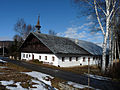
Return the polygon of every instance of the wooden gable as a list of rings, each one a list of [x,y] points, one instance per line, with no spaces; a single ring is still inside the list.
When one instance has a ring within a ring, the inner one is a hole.
[[[52,53],[52,51],[47,47],[36,37],[32,34],[30,34],[25,41],[21,47],[20,50],[22,52],[36,53]]]

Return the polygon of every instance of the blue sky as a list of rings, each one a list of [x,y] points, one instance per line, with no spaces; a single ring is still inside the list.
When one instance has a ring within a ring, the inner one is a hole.
[[[100,31],[96,34],[91,33],[89,29],[89,26],[93,24],[95,22],[90,22],[91,16],[77,18],[78,12],[78,10],[72,5],[71,0],[0,0],[0,40],[12,40],[13,36],[17,33],[14,30],[14,25],[18,19],[19,18],[24,18],[25,22],[28,24],[30,24],[35,25],[37,22],[37,18],[40,13],[40,22],[42,27],[41,30],[42,33],[48,33],[49,30],[53,30],[57,33],[59,33],[56,35],[67,37],[76,38],[89,41],[101,43],[100,39],[102,38],[101,35]],[[92,37],[94,36],[95,38]]]

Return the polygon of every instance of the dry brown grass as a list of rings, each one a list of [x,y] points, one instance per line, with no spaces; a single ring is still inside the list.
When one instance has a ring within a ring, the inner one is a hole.
[[[92,88],[86,88],[88,87],[84,88],[79,89],[81,88],[76,88],[71,85],[68,85],[66,80],[65,80],[58,78],[55,77],[55,78],[51,80],[51,82],[52,86],[60,90],[95,90]],[[66,87],[63,87],[64,86]]]
[[[30,62],[26,61],[29,63],[35,64],[45,67],[55,69],[66,71],[75,73],[80,74],[88,73],[88,68],[87,64],[86,66],[82,66],[70,67],[63,67],[65,68],[61,67],[58,67],[47,64],[39,63],[40,62],[28,61]],[[102,75],[102,73],[101,73],[99,68],[98,67],[94,65],[95,66],[90,66],[90,73],[93,74],[98,75]]]
[[[0,66],[3,66],[7,68],[0,68],[0,73],[3,73],[1,74],[0,75],[0,81],[8,81],[12,80],[15,82],[13,83],[20,82],[21,82],[21,86],[24,88],[29,88],[27,87],[36,88],[31,86],[36,84],[37,83],[32,83],[32,80],[30,79],[36,79],[26,74],[20,72],[32,71],[30,70],[19,66],[9,63],[5,64],[0,64]],[[5,86],[1,85],[0,90],[6,90]],[[16,85],[14,84],[12,84],[7,86],[16,87]]]
[[[14,64],[10,63],[8,63],[7,62],[6,67],[10,67],[8,68],[11,69],[21,72],[31,72],[32,70],[24,68],[25,67],[18,66]]]
[[[59,78],[54,77],[56,78],[53,78],[51,81],[51,85],[56,88],[60,90],[59,83],[65,82],[67,81]]]
[[[0,85],[0,90],[9,90],[5,88],[7,87],[6,86]]]

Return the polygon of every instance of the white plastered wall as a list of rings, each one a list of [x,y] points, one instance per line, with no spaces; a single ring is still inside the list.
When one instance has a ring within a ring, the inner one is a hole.
[[[58,58],[53,54],[45,54],[31,53],[23,53],[22,51],[21,56],[21,60],[24,59],[27,61],[32,60],[32,55],[34,55],[34,59],[38,59],[40,61],[47,62],[45,63],[51,64],[55,66],[58,66]],[[47,55],[47,60],[45,60],[45,58]],[[39,58],[41,55],[41,59]],[[54,56],[54,60],[53,62],[53,58]],[[23,57],[24,54],[25,57]],[[28,56],[28,57],[25,56],[29,55]]]
[[[65,57],[64,60],[65,61],[62,61],[62,57],[58,57],[53,54],[45,54],[31,53],[24,53],[22,51],[21,55],[21,59],[25,59],[26,61],[31,60],[32,60],[32,55],[34,55],[34,59],[39,59],[37,60],[42,61],[52,65],[57,66],[59,65],[61,67],[71,67],[83,65],[81,66],[86,65],[88,65],[88,58],[90,58],[90,65],[97,65],[99,60],[99,58],[96,59],[96,57],[93,61],[93,56],[82,56],[78,57],[78,59],[76,62],[76,57],[72,57],[72,59],[70,62],[69,57]],[[45,56],[47,56],[47,60],[45,60]],[[85,61],[83,61],[83,57],[85,57]],[[54,61],[53,62],[52,57],[54,57]],[[41,56],[41,59],[38,57]],[[24,58],[23,55],[24,54],[25,57]],[[28,57],[26,57],[27,56],[28,54]]]
[[[96,57],[93,61],[93,56],[80,56],[79,58],[78,56],[78,61],[76,61],[76,57],[72,57],[72,59],[73,60],[69,61],[69,57],[64,57],[64,61],[62,61],[62,57],[59,57],[58,65],[61,67],[71,67],[83,65],[88,65],[88,58],[90,58],[90,60],[89,64],[92,65],[97,65],[99,60],[100,59],[96,59]],[[83,61],[83,57],[85,57],[85,61]]]

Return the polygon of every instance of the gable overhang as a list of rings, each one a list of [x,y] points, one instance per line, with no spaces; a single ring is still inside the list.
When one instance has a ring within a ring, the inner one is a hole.
[[[20,46],[19,51],[22,52],[21,49],[24,44],[31,35],[35,36],[41,42],[54,54],[56,54],[48,46],[43,43],[43,41],[40,40],[38,37],[32,32],[27,37],[24,42],[22,43],[22,45]],[[32,52],[29,52],[29,51],[25,51],[25,52],[27,52],[27,53],[32,53]],[[38,53],[38,52],[33,52],[33,53]],[[24,51],[23,51],[24,52]],[[40,52],[39,52],[40,53]],[[48,53],[49,54],[49,53]]]

